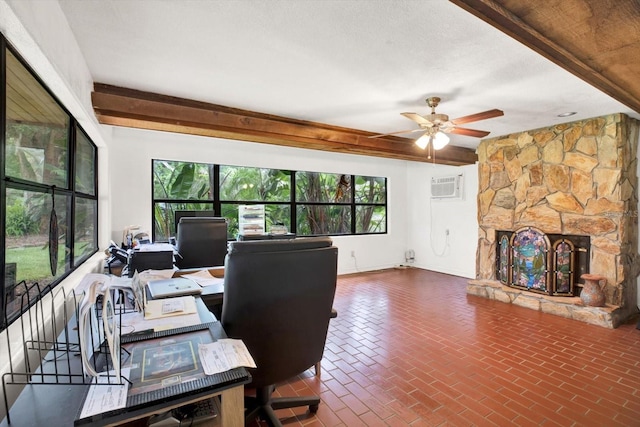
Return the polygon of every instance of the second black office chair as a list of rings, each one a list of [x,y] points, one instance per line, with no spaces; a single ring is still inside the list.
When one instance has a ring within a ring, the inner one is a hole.
[[[223,266],[227,250],[227,223],[225,218],[215,217],[182,217],[177,225],[177,248],[176,264],[178,268],[183,269],[204,267]]]
[[[303,372],[321,360],[324,349],[336,287],[337,267],[337,248],[333,246],[330,238],[306,238],[293,240],[243,241],[230,243],[225,265],[225,291],[222,315],[222,326],[229,337],[243,339],[254,359],[258,368],[250,370],[253,379],[248,388],[256,387],[256,397],[246,402],[246,421],[251,423],[257,416],[272,426],[282,425],[273,410],[309,405],[310,412],[315,413],[320,403],[319,397],[272,398],[275,384],[289,379]]]

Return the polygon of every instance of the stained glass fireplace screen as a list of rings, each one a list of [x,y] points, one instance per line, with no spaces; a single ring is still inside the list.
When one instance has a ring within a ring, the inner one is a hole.
[[[507,285],[509,276],[509,251],[510,246],[509,241],[509,237],[505,234],[499,238],[498,260],[497,271],[497,277],[503,284]]]
[[[548,293],[549,274],[548,273],[550,241],[546,235],[536,228],[531,227],[527,227],[515,231],[511,241],[512,255],[511,286],[519,287],[536,292]]]
[[[496,279],[505,285],[538,292],[542,292],[555,296],[575,296],[581,275],[589,272],[590,246],[590,237],[578,235],[544,234],[541,230],[531,227],[525,227],[516,231],[496,230],[496,256],[495,271]]]
[[[563,239],[554,243],[553,254],[554,259],[553,263],[554,269],[554,279],[553,294],[562,294],[573,295],[574,273],[574,256],[575,248],[572,242]]]

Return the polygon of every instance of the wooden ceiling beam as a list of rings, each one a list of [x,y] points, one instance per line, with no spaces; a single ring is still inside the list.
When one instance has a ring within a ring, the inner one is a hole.
[[[640,73],[640,11],[636,0],[575,0],[524,2],[517,0],[449,0],[501,31],[603,92],[634,110],[640,113],[640,81],[636,78]],[[602,40],[598,44],[593,40]]]
[[[461,147],[447,146],[430,159],[425,151],[416,147],[412,140],[393,136],[369,139],[374,133],[244,110],[207,103],[96,83],[92,95],[92,103],[99,122],[103,124],[238,140],[293,147],[423,162],[430,162],[449,165],[462,165],[475,163],[478,157],[473,150]]]

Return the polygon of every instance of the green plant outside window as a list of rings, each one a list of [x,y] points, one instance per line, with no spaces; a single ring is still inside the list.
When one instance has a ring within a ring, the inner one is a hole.
[[[267,233],[275,225],[282,225],[299,236],[386,233],[386,178],[359,176],[343,174],[297,171],[159,160],[153,160],[154,241],[165,241],[175,235],[175,211],[209,211],[216,216],[227,218],[229,239],[234,239],[238,232],[238,206],[245,204],[265,204]]]

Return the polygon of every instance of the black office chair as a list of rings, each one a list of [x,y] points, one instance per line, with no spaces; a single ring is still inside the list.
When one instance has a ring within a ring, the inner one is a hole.
[[[225,291],[221,321],[227,336],[244,340],[258,367],[250,370],[253,379],[249,387],[256,387],[256,397],[247,399],[245,416],[248,423],[258,417],[272,426],[281,425],[273,410],[309,405],[310,413],[316,413],[321,399],[315,396],[283,398],[271,398],[276,384],[289,379],[313,366],[322,359],[336,286],[338,249],[332,245],[331,239],[322,237],[287,240],[244,241],[230,242],[225,265]]]
[[[178,253],[176,257],[176,266],[181,269],[217,266],[223,266],[227,250],[227,223],[225,218],[211,217],[182,217],[177,226],[177,240],[176,249]]]

